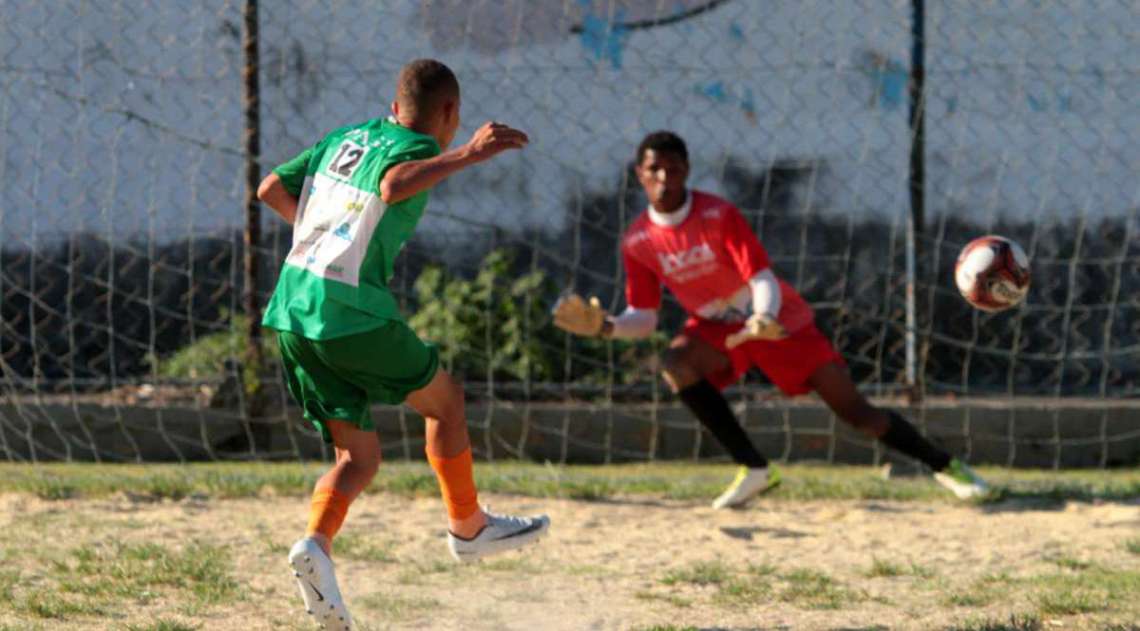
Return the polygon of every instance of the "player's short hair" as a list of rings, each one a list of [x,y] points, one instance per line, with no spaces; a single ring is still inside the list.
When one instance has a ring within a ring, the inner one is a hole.
[[[433,59],[417,59],[403,66],[398,79],[396,99],[402,110],[408,111],[411,116],[423,116],[431,114],[448,101],[458,99],[460,93],[458,80],[452,70],[443,63]]]
[[[652,150],[658,153],[666,152],[671,153],[679,157],[687,163],[688,159],[688,153],[686,145],[683,139],[675,133],[665,130],[660,130],[648,134],[638,145],[635,164],[640,165],[646,152]]]

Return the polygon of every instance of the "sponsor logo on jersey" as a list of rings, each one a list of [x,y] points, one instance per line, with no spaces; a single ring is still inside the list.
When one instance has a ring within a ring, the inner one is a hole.
[[[350,212],[359,212],[363,211],[364,207],[364,203],[354,201],[350,201],[346,204],[345,209]]]
[[[677,253],[668,253],[658,252],[657,257],[663,273],[670,276],[677,275],[691,268],[715,262],[716,258],[715,253],[707,243],[701,243],[685,251]]]
[[[352,239],[351,226],[348,222],[344,222],[333,232],[334,236],[347,240],[351,241]]]
[[[711,220],[720,219],[723,209],[718,207],[719,208],[712,208],[704,210],[701,213],[702,218]]]

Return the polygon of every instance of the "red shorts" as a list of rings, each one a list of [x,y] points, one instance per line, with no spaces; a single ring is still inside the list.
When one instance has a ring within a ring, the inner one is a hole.
[[[829,363],[836,363],[842,366],[846,365],[842,357],[812,322],[781,340],[759,340],[742,344],[731,350],[726,349],[725,342],[726,337],[742,328],[742,323],[719,323],[690,318],[686,323],[683,330],[685,334],[702,340],[729,357],[730,367],[706,377],[717,389],[722,389],[738,381],[751,366],[757,366],[781,391],[790,396],[804,394],[813,390],[807,381],[817,369]]]

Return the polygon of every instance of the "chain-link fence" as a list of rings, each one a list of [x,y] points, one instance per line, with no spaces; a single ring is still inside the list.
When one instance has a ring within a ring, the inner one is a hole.
[[[628,170],[634,147],[648,130],[672,128],[690,143],[694,186],[724,195],[745,211],[773,258],[776,271],[802,291],[867,393],[887,397],[916,389],[925,401],[914,410],[931,433],[980,458],[1017,465],[1028,450],[1053,463],[1112,464],[1136,459],[1140,427],[1133,401],[1140,390],[1140,243],[1137,226],[1140,117],[1134,33],[1140,31],[1140,10],[1131,2],[968,4],[932,3],[923,20],[924,87],[914,100],[915,1],[753,3],[737,0],[430,1],[319,3],[296,0],[261,4],[259,22],[260,155],[248,155],[243,112],[243,2],[0,1],[0,183],[0,369],[0,448],[7,458],[103,458],[298,457],[322,449],[288,402],[275,371],[250,369],[245,345],[243,235],[247,158],[265,172],[338,126],[385,114],[399,66],[414,57],[439,56],[462,80],[464,131],[492,118],[509,122],[532,134],[528,149],[463,173],[437,188],[415,238],[402,254],[393,286],[415,328],[440,343],[445,366],[466,378],[477,442],[485,455],[612,460],[711,455],[697,428],[657,380],[655,355],[681,320],[675,304],[667,306],[661,335],[640,343],[572,340],[549,325],[548,306],[565,286],[601,296],[613,311],[624,306],[618,239],[645,202]],[[752,373],[732,394],[750,428],[775,456],[874,459],[879,453],[809,405],[775,401],[762,375]],[[958,247],[982,233],[1001,233],[1021,242],[1032,257],[1034,286],[1024,307],[994,316],[972,310],[955,294],[950,273]],[[912,275],[905,265],[914,106],[924,110],[924,206]],[[256,296],[264,304],[289,244],[288,227],[267,216],[252,252],[260,265]],[[421,430],[403,410],[383,410],[390,452],[414,457]],[[906,344],[907,282],[914,284],[914,353]]]

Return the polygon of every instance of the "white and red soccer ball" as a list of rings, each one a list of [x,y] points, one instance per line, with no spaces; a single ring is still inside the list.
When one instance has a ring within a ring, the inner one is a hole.
[[[1000,236],[990,235],[974,239],[961,250],[955,266],[955,282],[961,294],[972,306],[987,312],[998,312],[1015,306],[1023,301],[1028,291],[1030,282],[1029,261],[1025,252],[1016,242]]]

